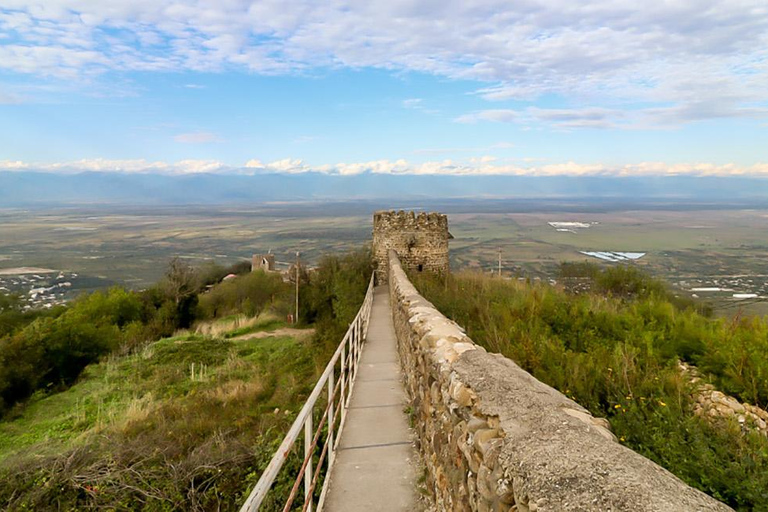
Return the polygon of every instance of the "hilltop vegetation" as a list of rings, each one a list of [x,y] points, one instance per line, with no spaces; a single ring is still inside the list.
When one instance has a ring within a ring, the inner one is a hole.
[[[663,284],[630,267],[615,267],[604,270],[591,269],[592,292],[576,296],[548,285],[496,279],[477,274],[461,273],[441,278],[417,275],[414,283],[438,309],[464,327],[472,339],[489,350],[506,355],[535,376],[588,408],[594,415],[607,418],[620,441],[672,471],[683,480],[740,510],[768,510],[768,438],[741,426],[735,421],[701,418],[693,413],[692,387],[679,370],[679,360],[695,364],[704,377],[721,390],[749,403],[765,407],[768,401],[768,319],[751,318],[711,319],[688,302],[675,299]]]
[[[247,273],[206,290],[207,283],[216,282],[230,270],[212,267],[195,270],[173,261],[163,282],[141,293],[117,289],[85,296],[60,311],[27,319],[0,339],[0,354],[10,347],[20,347],[14,357],[26,357],[25,372],[14,373],[13,358],[4,357],[0,371],[7,382],[28,383],[20,394],[21,386],[3,388],[9,397],[0,426],[0,507],[12,510],[71,510],[89,508],[125,510],[236,510],[270,459],[340,338],[362,301],[371,271],[370,254],[365,249],[348,255],[324,258],[315,273],[302,273],[304,319],[300,327],[314,327],[291,337],[270,332],[284,326],[285,313],[293,307],[293,286],[276,274]],[[275,498],[288,490],[288,480],[277,480]],[[195,334],[201,321],[215,334]],[[234,326],[246,315],[254,316],[243,329]],[[62,375],[58,368],[79,368]],[[298,457],[289,458],[289,466],[298,464]]]

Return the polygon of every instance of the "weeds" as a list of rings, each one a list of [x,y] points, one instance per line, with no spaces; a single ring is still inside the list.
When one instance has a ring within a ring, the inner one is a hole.
[[[594,415],[608,418],[617,437],[626,445],[656,461],[692,485],[740,510],[768,510],[768,439],[760,435],[743,435],[738,426],[726,421],[717,422],[693,416],[690,389],[678,370],[678,360],[693,362],[717,387],[746,401],[760,405],[768,403],[768,319],[736,319],[732,321],[708,318],[683,302],[671,302],[663,284],[637,272],[614,270],[595,277],[599,288],[592,293],[574,296],[550,286],[506,281],[475,274],[460,274],[440,279],[419,274],[414,280],[420,290],[439,310],[462,325],[475,342],[516,361],[521,367],[589,409]]]

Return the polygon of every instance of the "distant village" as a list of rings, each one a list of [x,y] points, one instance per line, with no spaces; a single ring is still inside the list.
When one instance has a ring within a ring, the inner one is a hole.
[[[34,309],[45,309],[64,304],[86,290],[94,289],[93,284],[84,282],[94,280],[82,276],[75,272],[54,270],[34,267],[0,269],[0,294],[18,295],[23,312]],[[768,276],[742,275],[733,275],[714,278],[705,278],[677,280],[672,283],[693,297],[708,300],[731,301],[760,300],[768,298]],[[295,262],[276,261],[274,253],[269,252],[264,254],[252,254],[251,267],[253,271],[280,272],[285,280],[293,280],[295,273]],[[584,255],[599,259],[609,263],[620,263],[640,259],[645,253],[581,251]],[[572,293],[583,293],[588,291],[590,286],[584,279],[574,278],[565,278],[561,284]],[[551,226],[559,231],[566,229],[571,232],[589,228],[592,224],[584,223],[561,223],[549,222]],[[531,277],[536,281],[545,281],[552,285],[557,285],[558,281],[549,276],[539,277]],[[522,268],[513,266],[512,277],[521,280]],[[510,263],[505,263],[505,273],[510,272]],[[223,280],[233,279],[235,275],[230,273]],[[302,262],[302,268],[311,269]],[[497,272],[494,267],[491,272]]]
[[[21,267],[13,269],[0,269],[0,293],[19,296],[23,312],[33,309],[45,309],[64,304],[79,293],[77,283],[80,276],[75,272],[57,271],[46,269]]]

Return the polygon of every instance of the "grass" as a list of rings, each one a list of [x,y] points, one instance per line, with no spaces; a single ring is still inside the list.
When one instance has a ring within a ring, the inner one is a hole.
[[[209,336],[231,338],[257,332],[268,331],[273,331],[279,328],[286,326],[287,324],[272,313],[267,312],[254,317],[248,317],[244,315],[230,315],[226,317],[212,321],[201,322],[192,327],[195,333]]]
[[[43,509],[64,504],[71,509],[104,506],[126,509],[170,510],[178,507],[190,510],[235,509],[269,457],[312,387],[325,355],[309,341],[282,336],[247,340],[231,340],[188,334],[154,342],[134,355],[112,358],[88,367],[79,382],[66,391],[46,396],[39,393],[23,407],[17,407],[0,426],[0,506],[12,509]],[[41,482],[56,482],[57,489],[32,485]],[[197,369],[194,381],[191,370],[193,363]]]
[[[264,318],[253,325],[240,327],[226,334],[226,338],[232,338],[254,333],[259,332],[270,332],[286,326],[286,322],[273,318]]]

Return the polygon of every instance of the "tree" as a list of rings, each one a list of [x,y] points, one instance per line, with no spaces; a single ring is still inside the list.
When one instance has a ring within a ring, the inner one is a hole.
[[[175,319],[176,327],[183,328],[189,327],[192,323],[194,319],[194,313],[197,303],[197,276],[195,270],[188,264],[176,256],[170,262],[161,287],[164,291],[167,298],[175,304]]]

